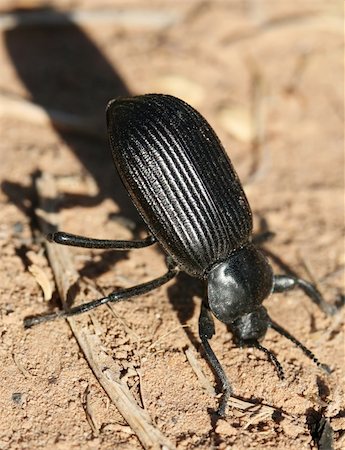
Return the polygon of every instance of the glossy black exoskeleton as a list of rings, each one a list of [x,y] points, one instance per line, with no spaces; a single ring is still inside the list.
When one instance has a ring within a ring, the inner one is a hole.
[[[62,232],[57,232],[49,236],[50,240],[61,244],[92,248],[132,249],[159,243],[169,257],[169,267],[166,274],[152,281],[134,287],[113,292],[108,296],[65,311],[26,319],[25,327],[58,317],[68,317],[91,309],[106,302],[117,302],[148,292],[172,279],[180,270],[207,282],[207,296],[202,303],[199,324],[199,333],[208,361],[222,383],[223,395],[219,410],[219,415],[224,415],[231,388],[224,371],[208,342],[215,333],[213,315],[231,329],[238,344],[256,347],[266,353],[282,379],[283,371],[275,356],[259,343],[270,326],[293,342],[318,365],[327,371],[327,366],[320,364],[313,354],[290,334],[271,319],[262,303],[271,293],[287,291],[298,286],[320,307],[327,313],[332,313],[332,307],[325,302],[316,287],[299,278],[285,275],[274,275],[267,259],[252,243],[252,213],[239,179],[217,136],[203,117],[193,108],[181,100],[167,95],[150,94],[131,98],[121,98],[111,101],[107,108],[108,131],[113,158],[120,177],[137,209],[146,223],[150,233],[146,239],[134,241],[110,241],[81,237]]]

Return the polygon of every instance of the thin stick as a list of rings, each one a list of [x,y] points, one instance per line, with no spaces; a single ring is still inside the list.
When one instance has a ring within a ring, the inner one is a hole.
[[[263,77],[258,67],[253,61],[249,60],[248,64],[251,76],[251,114],[253,130],[253,135],[251,145],[252,163],[245,185],[247,185],[259,179],[263,174],[266,168],[264,157],[268,157],[267,150],[264,144],[265,138],[265,123],[266,119],[265,104],[265,89]]]
[[[28,122],[40,125],[50,125],[60,130],[77,132],[77,133],[94,137],[101,139],[105,139],[102,125],[97,123],[98,122],[94,119],[53,109],[47,108],[47,109],[40,105],[20,97],[16,97],[10,93],[0,92],[0,117],[13,117]]]
[[[170,335],[174,333],[182,328],[187,328],[190,326],[188,325],[179,325],[163,335],[151,344],[148,348],[148,350],[150,350],[155,347],[157,346],[157,344],[163,341]]]
[[[185,351],[186,356],[190,364],[200,383],[204,390],[206,390],[211,396],[215,397],[216,393],[214,388],[207,377],[206,376],[203,371],[202,368],[198,362],[193,350],[189,346]]]
[[[136,28],[141,27],[149,29],[161,29],[173,25],[183,19],[182,14],[176,10],[148,9],[113,9],[107,10],[96,10],[88,11],[78,10],[61,12],[45,10],[36,10],[2,14],[0,17],[0,30],[8,30],[19,27],[30,26],[68,26],[72,25],[83,26],[89,25],[100,26],[104,26],[108,24],[112,26],[120,26],[128,28]]]
[[[114,360],[106,352],[98,335],[93,333],[84,325],[79,325],[75,318],[68,318],[67,320],[78,343],[89,365],[93,371],[100,384],[139,439],[145,449],[160,449],[164,447],[168,449],[175,449],[174,445],[153,425],[147,412],[138,405],[126,384],[120,378],[120,369]],[[65,307],[70,289],[77,281],[79,276],[75,270],[67,247],[56,245],[46,242],[48,257],[53,270],[60,297]],[[39,196],[41,209],[37,212],[41,229],[44,234],[50,233],[57,224],[57,218],[55,212],[55,205],[53,199],[59,197],[53,177],[44,174],[36,182],[37,191]],[[90,315],[93,313],[85,313]]]

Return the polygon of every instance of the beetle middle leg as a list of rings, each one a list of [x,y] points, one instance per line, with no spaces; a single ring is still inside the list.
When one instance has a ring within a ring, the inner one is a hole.
[[[273,293],[279,293],[289,291],[297,287],[301,289],[326,315],[333,315],[337,312],[337,308],[335,306],[331,305],[325,301],[322,295],[315,286],[307,281],[300,278],[294,276],[284,275],[275,275],[273,281]]]
[[[111,293],[107,296],[81,305],[72,308],[66,311],[60,311],[56,313],[48,314],[40,316],[27,317],[24,321],[24,327],[29,328],[34,325],[56,319],[57,318],[64,318],[74,316],[91,310],[99,306],[110,302],[115,303],[133,298],[134,297],[145,294],[161,286],[169,281],[176,276],[178,272],[178,268],[169,268],[165,274],[153,280],[125,289],[118,290]]]
[[[215,328],[213,319],[210,311],[206,304],[203,301],[199,318],[199,335],[204,348],[206,357],[213,370],[221,382],[223,395],[220,404],[218,411],[219,416],[224,417],[227,404],[229,398],[232,393],[232,389],[227,377],[220,363],[210,345],[209,341],[215,333]]]

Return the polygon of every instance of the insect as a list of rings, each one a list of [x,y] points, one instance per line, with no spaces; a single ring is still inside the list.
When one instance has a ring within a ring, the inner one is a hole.
[[[149,233],[145,239],[128,241],[93,239],[58,231],[48,236],[49,241],[61,244],[88,248],[115,249],[136,249],[159,243],[167,255],[168,266],[166,274],[151,281],[126,289],[118,290],[103,298],[63,311],[51,314],[26,318],[24,323],[27,327],[59,317],[69,317],[92,309],[108,302],[119,302],[148,292],[168,282],[181,271],[205,281],[207,294],[202,301],[199,323],[199,334],[208,362],[221,382],[222,394],[218,411],[220,416],[225,416],[227,401],[233,391],[226,375],[209,342],[215,333],[213,316],[227,325],[240,346],[251,346],[263,351],[274,365],[279,377],[283,378],[283,369],[274,354],[260,344],[270,327],[291,341],[322,369],[329,371],[328,367],[318,361],[314,354],[287,331],[271,319],[262,303],[272,293],[280,293],[299,287],[327,314],[333,313],[333,307],[327,304],[315,286],[295,276],[274,275],[268,260],[252,243],[252,212],[238,177],[216,134],[204,118],[194,109],[183,101],[172,96],[159,94],[149,94],[141,96],[111,100],[107,108],[107,121],[109,140],[115,165],[122,181],[137,209],[147,225]]]

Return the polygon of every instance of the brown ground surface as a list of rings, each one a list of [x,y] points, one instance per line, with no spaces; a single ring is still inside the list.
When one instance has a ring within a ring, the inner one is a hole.
[[[67,323],[62,320],[23,330],[23,317],[56,309],[57,294],[48,304],[30,268],[39,267],[53,284],[53,277],[34,215],[37,199],[33,179],[40,172],[56,175],[61,193],[59,216],[61,230],[97,237],[130,239],[133,235],[119,220],[110,220],[118,215],[139,221],[113,169],[103,130],[105,104],[110,98],[130,93],[165,92],[180,96],[200,110],[219,133],[243,182],[254,213],[256,230],[262,217],[276,236],[264,245],[304,278],[316,280],[327,301],[334,302],[343,288],[344,276],[343,220],[344,216],[343,115],[343,18],[342,1],[219,1],[161,2],[94,0],[64,0],[47,3],[63,17],[66,10],[141,10],[138,21],[133,14],[118,24],[113,16],[97,21],[96,16],[80,27],[73,25],[45,28],[42,23],[28,28],[1,27],[0,44],[1,77],[0,81],[1,155],[0,226],[0,339],[0,449],[141,449],[139,441],[100,386],[89,367]],[[285,416],[230,409],[226,420],[215,421],[216,400],[203,390],[185,355],[186,348],[191,348],[212,386],[216,380],[202,357],[197,332],[201,288],[197,281],[182,275],[166,287],[115,308],[116,318],[104,307],[77,321],[101,339],[105,352],[116,361],[135,398],[145,407],[153,422],[179,449],[305,449],[316,448],[309,430],[324,416],[334,430],[334,449],[344,448],[345,412],[342,373],[344,366],[344,341],[341,315],[327,318],[299,291],[273,296],[265,302],[271,316],[307,345],[319,358],[335,370],[328,377],[284,338],[268,331],[264,344],[275,352],[285,370],[286,380],[281,382],[263,354],[253,350],[236,348],[228,331],[218,322],[213,345],[238,397],[281,409]],[[105,292],[148,280],[164,272],[164,257],[157,247],[123,253],[71,249],[74,263],[82,278]],[[73,114],[62,121],[70,124],[76,116],[80,119],[73,132],[61,128],[61,116],[51,125],[41,113],[26,107],[25,98],[49,110]],[[3,13],[20,6],[42,6],[43,1],[1,1]],[[152,19],[152,11],[165,13],[156,23]],[[174,20],[169,26],[161,26],[164,16]],[[283,271],[274,263],[275,272]]]

